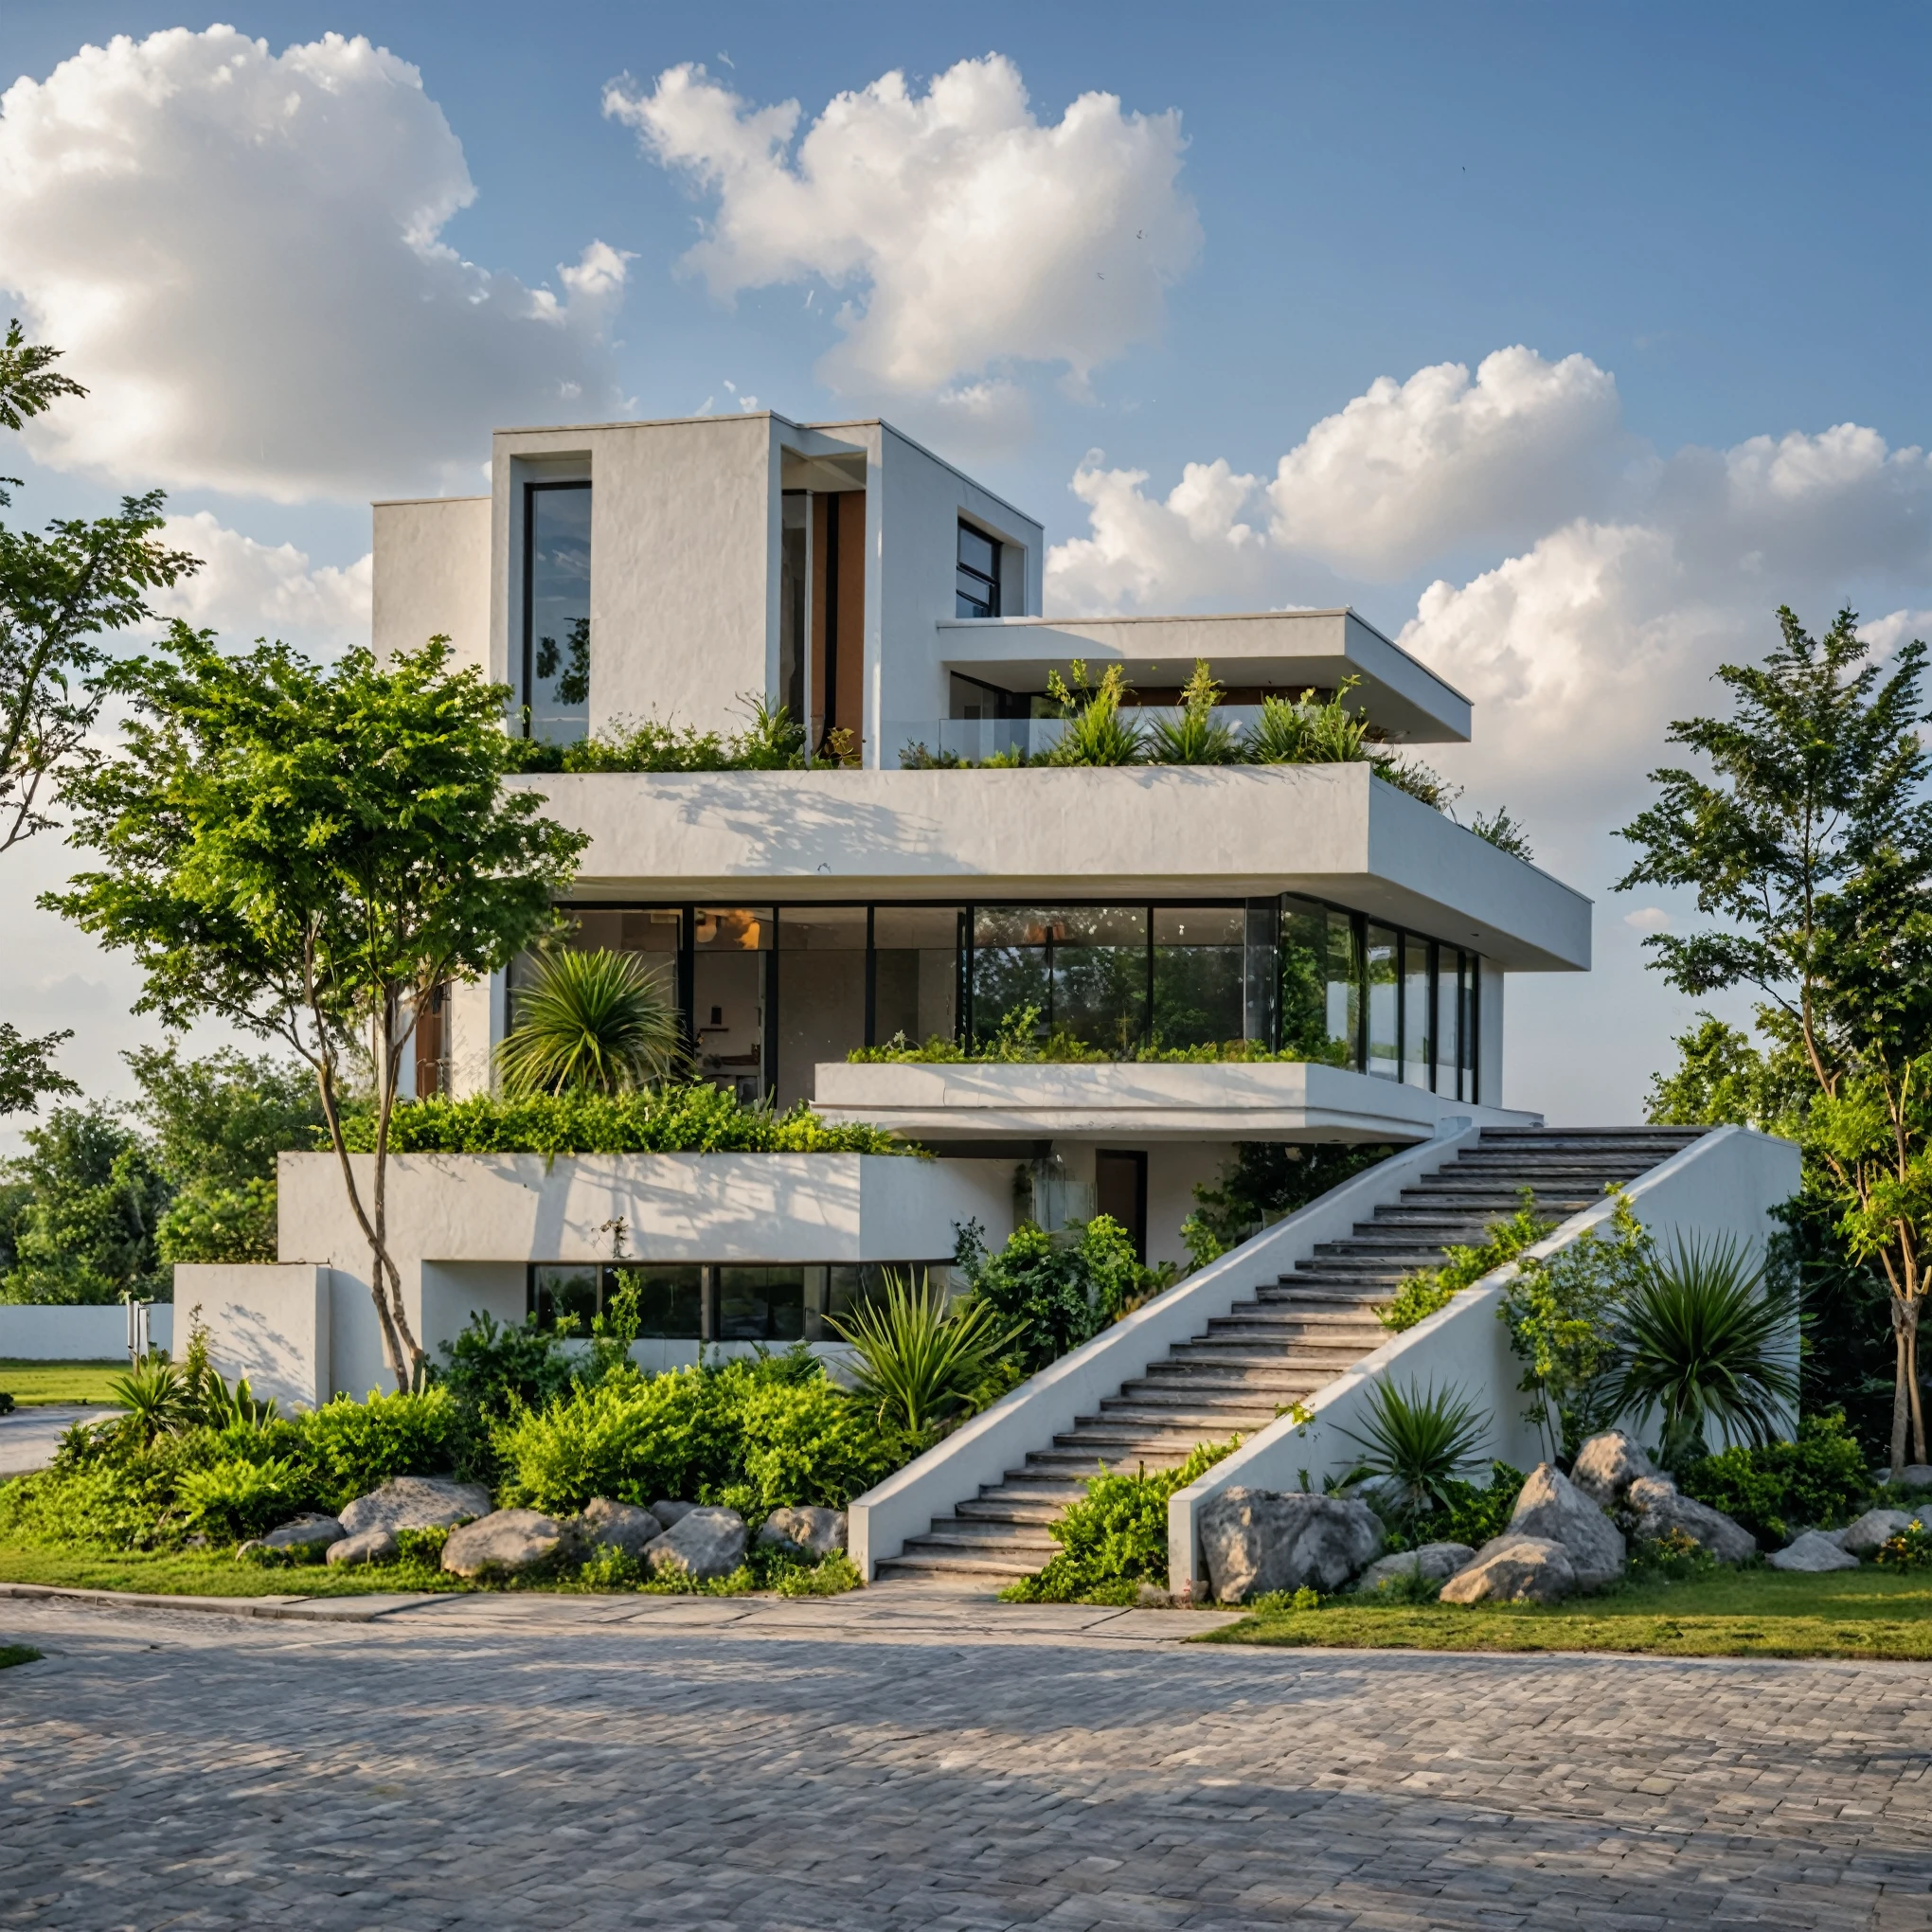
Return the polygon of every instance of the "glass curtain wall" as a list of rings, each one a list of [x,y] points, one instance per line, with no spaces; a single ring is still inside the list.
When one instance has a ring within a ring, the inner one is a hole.
[[[819,1342],[840,1339],[832,1324],[862,1302],[881,1298],[888,1272],[918,1280],[945,1261],[848,1264],[728,1264],[658,1263],[630,1261],[612,1263],[533,1263],[528,1272],[527,1309],[540,1328],[588,1336],[592,1318],[607,1311],[618,1290],[629,1286],[639,1292],[640,1339],[763,1343]]]
[[[583,740],[589,731],[590,653],[591,484],[579,482],[529,483],[525,487],[524,624],[522,677],[525,736],[562,744]]]
[[[1102,1058],[1202,1050],[1244,1043],[1477,1101],[1479,957],[1318,902],[1286,896],[1237,904],[712,906],[572,908],[564,944],[634,953],[681,1007],[697,1073],[750,1100],[772,1094],[784,1104],[814,1097],[814,1069],[862,1046],[942,1040],[989,1049],[1006,1029],[1040,1046],[1053,1037]],[[510,970],[510,1018],[536,963],[527,954]]]

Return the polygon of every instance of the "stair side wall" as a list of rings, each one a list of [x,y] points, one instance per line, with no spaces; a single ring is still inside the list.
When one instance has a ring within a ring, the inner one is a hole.
[[[1361,1453],[1349,1432],[1365,1430],[1374,1385],[1386,1381],[1422,1390],[1452,1386],[1490,1415],[1490,1438],[1482,1454],[1529,1469],[1545,1455],[1539,1435],[1523,1414],[1529,1400],[1516,1387],[1522,1372],[1498,1313],[1516,1266],[1512,1262],[1456,1296],[1442,1310],[1392,1339],[1311,1399],[1312,1420],[1298,1423],[1287,1416],[1250,1439],[1198,1481],[1169,1499],[1170,1580],[1176,1590],[1186,1582],[1198,1599],[1208,1589],[1198,1528],[1201,1513],[1216,1495],[1234,1486],[1279,1492],[1321,1487],[1324,1477],[1342,1476]],[[1739,1127],[1724,1127],[1705,1136],[1638,1177],[1625,1191],[1639,1221],[1656,1238],[1736,1236],[1761,1260],[1765,1240],[1776,1229],[1771,1211],[1799,1190],[1801,1158],[1797,1144]],[[1534,1258],[1552,1254],[1612,1218],[1615,1203],[1608,1199],[1577,1214],[1527,1252]]]
[[[1480,1127],[1452,1119],[1439,1136],[1402,1152],[1239,1246],[1047,1368],[850,1506],[849,1545],[852,1560],[869,1582],[879,1564],[900,1554],[907,1541],[1006,1475],[1155,1362],[1165,1359],[1172,1346],[1204,1333],[1209,1318],[1225,1315],[1257,1286],[1312,1257],[1318,1243],[1345,1238],[1379,1207],[1398,1202],[1404,1189],[1450,1162],[1480,1138]]]

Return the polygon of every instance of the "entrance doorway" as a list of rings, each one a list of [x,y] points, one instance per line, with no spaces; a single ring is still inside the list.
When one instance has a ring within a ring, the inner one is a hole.
[[[1148,1156],[1145,1151],[1097,1150],[1096,1157],[1096,1213],[1108,1215],[1122,1225],[1130,1235],[1137,1260],[1144,1265],[1147,1259],[1147,1189]]]

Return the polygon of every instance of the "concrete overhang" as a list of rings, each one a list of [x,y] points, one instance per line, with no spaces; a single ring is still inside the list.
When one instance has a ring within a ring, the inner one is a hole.
[[[1079,656],[1098,670],[1118,663],[1131,684],[1146,689],[1184,685],[1197,659],[1205,659],[1224,685],[1278,689],[1291,696],[1310,688],[1334,689],[1351,675],[1360,681],[1351,696],[1386,732],[1411,742],[1467,742],[1471,729],[1471,701],[1350,609],[1181,617],[1033,617],[939,620],[938,628],[940,659],[948,668],[1014,691],[1043,692],[1048,674]]]
[[[552,815],[591,836],[571,898],[578,903],[935,902],[1243,899],[1290,891],[1328,900],[1425,936],[1477,951],[1507,971],[1586,970],[1590,962],[1591,902],[1539,868],[1507,853],[1355,765],[530,775],[509,782],[546,796]]]
[[[916,1140],[947,1143],[982,1139],[1130,1139],[1136,1142],[1273,1139],[1365,1143],[1428,1139],[1452,1118],[1479,1125],[1536,1125],[1542,1117],[1448,1100],[1422,1088],[1319,1064],[1278,1062],[1216,1064],[1108,1063],[1065,1064],[951,1063],[824,1064],[815,1067],[814,1111],[831,1122],[874,1122]]]

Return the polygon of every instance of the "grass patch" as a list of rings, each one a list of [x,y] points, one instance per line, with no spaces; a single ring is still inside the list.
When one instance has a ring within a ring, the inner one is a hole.
[[[1554,1605],[1454,1605],[1382,1602],[1343,1596],[1313,1608],[1270,1610],[1195,1640],[1272,1645],[1478,1652],[1616,1652],[1664,1655],[1932,1659],[1932,1572],[1890,1573],[1869,1565],[1859,1570],[1806,1575],[1750,1568],[1684,1582],[1637,1581]]]
[[[46,1361],[0,1358],[0,1391],[10,1393],[19,1406],[86,1404],[111,1404],[114,1401],[109,1385],[114,1378],[128,1372],[127,1361]]]
[[[32,1647],[23,1645],[0,1645],[0,1671],[38,1660],[44,1655]]]

